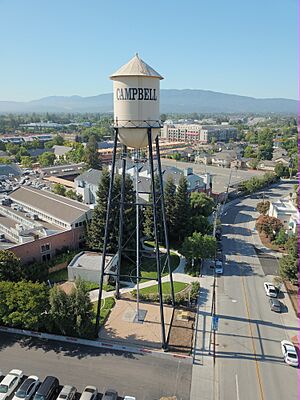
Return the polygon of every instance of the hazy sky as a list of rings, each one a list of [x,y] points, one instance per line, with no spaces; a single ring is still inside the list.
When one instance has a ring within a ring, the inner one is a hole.
[[[298,95],[298,0],[151,0],[0,0],[0,100],[29,100],[52,95],[73,95],[90,96],[112,91],[112,83],[107,77],[126,62],[136,53],[166,78],[161,83],[161,88],[192,89],[204,89],[257,97],[283,97],[296,99]]]

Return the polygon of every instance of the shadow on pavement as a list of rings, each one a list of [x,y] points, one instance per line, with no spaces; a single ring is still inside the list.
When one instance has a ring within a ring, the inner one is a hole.
[[[137,355],[133,353],[129,353],[120,351],[108,350],[85,346],[77,344],[73,344],[57,342],[52,340],[43,340],[35,338],[27,337],[23,337],[19,335],[12,334],[0,333],[0,351],[8,347],[11,347],[17,344],[21,347],[29,350],[32,349],[42,349],[46,353],[52,351],[63,356],[74,357],[80,359],[88,357],[94,357],[110,355],[122,356],[129,359],[136,359]]]

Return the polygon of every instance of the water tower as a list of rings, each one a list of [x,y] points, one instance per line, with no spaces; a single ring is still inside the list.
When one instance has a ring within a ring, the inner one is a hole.
[[[140,224],[139,218],[141,205],[139,194],[139,167],[140,149],[147,149],[149,168],[151,180],[151,203],[145,205],[152,207],[155,245],[155,255],[159,298],[162,339],[162,348],[167,350],[167,342],[165,330],[161,276],[162,272],[158,234],[158,206],[161,210],[164,242],[167,256],[166,258],[170,280],[172,304],[174,308],[175,303],[168,236],[164,204],[163,183],[159,144],[159,132],[161,127],[159,103],[160,95],[160,80],[164,78],[136,55],[130,61],[109,77],[113,80],[114,100],[114,129],[115,135],[108,198],[100,280],[97,316],[96,321],[96,333],[98,334],[100,318],[100,310],[105,270],[105,260],[109,236],[109,224],[111,209],[113,185],[115,176],[116,153],[118,141],[122,144],[122,168],[119,225],[118,252],[118,266],[116,276],[116,297],[120,299],[120,292],[121,262],[124,243],[123,236],[124,210],[126,163],[128,148],[134,153],[135,171],[135,180],[136,236],[136,276],[137,300],[136,323],[140,322],[141,312],[139,304],[140,258],[141,245]],[[157,164],[156,173],[159,179],[159,188],[158,193],[154,184],[155,172],[153,150],[153,141],[155,144],[156,160]]]

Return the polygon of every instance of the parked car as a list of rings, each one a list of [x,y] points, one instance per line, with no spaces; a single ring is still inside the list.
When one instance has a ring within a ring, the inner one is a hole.
[[[136,398],[131,396],[126,396],[125,395],[124,400],[136,400]]]
[[[62,389],[57,398],[57,400],[70,400],[74,399],[77,390],[74,386],[64,385]]]
[[[31,399],[34,394],[37,390],[40,384],[40,379],[36,376],[29,376],[21,385],[15,394],[12,400],[27,400]]]
[[[59,379],[53,376],[47,376],[39,387],[33,399],[34,400],[50,400],[54,399],[57,395],[59,391]]]
[[[106,390],[102,398],[102,400],[117,400],[118,396],[117,390],[116,392],[114,389],[109,389],[107,390]]]
[[[264,282],[264,288],[267,296],[272,297],[277,297],[278,293],[277,289],[276,288],[273,284],[268,282]]]
[[[292,342],[286,340],[282,340],[284,341],[281,341],[281,349],[284,357],[284,361],[288,364],[292,366],[298,367],[299,363],[298,359],[298,355],[295,347]]]
[[[80,400],[95,400],[97,399],[98,391],[96,387],[92,386],[86,386],[80,397]]]
[[[16,388],[20,382],[23,376],[23,372],[21,370],[13,369],[3,378],[0,384],[0,400],[4,400],[11,395]]]
[[[281,311],[281,305],[280,301],[276,298],[270,298],[269,301],[269,303],[271,311],[278,312],[280,313]]]
[[[215,272],[218,276],[219,275],[223,274],[223,263],[220,261],[216,261],[215,264]]]

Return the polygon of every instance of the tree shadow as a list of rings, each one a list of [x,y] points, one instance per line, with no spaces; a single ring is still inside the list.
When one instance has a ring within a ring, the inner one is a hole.
[[[129,359],[136,359],[136,354],[127,352],[125,351],[99,348],[86,345],[67,343],[61,342],[54,340],[42,339],[29,337],[25,337],[17,334],[12,334],[0,333],[0,337],[1,339],[0,344],[0,351],[8,347],[11,347],[17,344],[22,348],[28,350],[35,350],[42,349],[44,353],[53,352],[62,356],[75,357],[78,359],[81,359],[89,357],[107,356],[109,355],[122,356]]]

